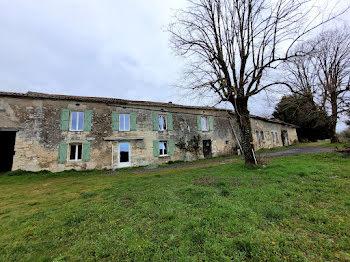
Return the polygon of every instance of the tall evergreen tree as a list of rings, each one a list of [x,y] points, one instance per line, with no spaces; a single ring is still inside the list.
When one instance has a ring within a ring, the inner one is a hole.
[[[277,105],[273,114],[273,116],[282,120],[283,121],[294,124],[298,126],[297,130],[298,136],[301,141],[304,140],[315,141],[319,139],[324,139],[329,138],[329,124],[327,113],[318,106],[310,99],[306,97],[297,95],[284,96]]]

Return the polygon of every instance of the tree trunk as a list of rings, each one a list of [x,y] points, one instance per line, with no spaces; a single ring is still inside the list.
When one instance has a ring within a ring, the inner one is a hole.
[[[255,161],[253,153],[253,143],[252,145],[253,140],[251,131],[250,114],[248,108],[248,98],[244,97],[242,98],[237,98],[236,101],[231,101],[235,109],[236,113],[236,117],[240,130],[241,141],[241,145],[243,152],[246,164],[249,165],[255,164]]]
[[[332,93],[331,96],[331,108],[332,114],[331,114],[329,123],[330,137],[331,143],[335,143],[339,142],[338,138],[336,134],[336,128],[338,112],[337,97],[335,93]]]

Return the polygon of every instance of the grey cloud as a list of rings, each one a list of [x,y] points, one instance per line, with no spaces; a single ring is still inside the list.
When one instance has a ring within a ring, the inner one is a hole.
[[[142,0],[127,1],[115,0],[54,0],[50,1],[40,0],[26,1],[22,0],[0,1],[0,90],[20,92],[33,91],[77,95],[116,97],[126,99],[183,102],[191,104],[196,103],[178,96],[179,91],[173,88],[177,80],[181,78],[180,71],[182,63],[180,59],[173,56],[168,44],[168,36],[163,29],[169,23],[173,8],[183,7],[186,1]],[[261,96],[253,99],[250,105],[252,113],[261,115],[271,113],[271,107]]]

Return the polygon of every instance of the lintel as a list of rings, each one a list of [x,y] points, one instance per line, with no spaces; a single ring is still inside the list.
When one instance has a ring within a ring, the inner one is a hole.
[[[10,131],[17,132],[20,130],[18,128],[4,127],[0,127],[0,131]]]
[[[142,137],[104,137],[103,139],[106,141],[123,141],[138,140],[144,140],[144,138]]]

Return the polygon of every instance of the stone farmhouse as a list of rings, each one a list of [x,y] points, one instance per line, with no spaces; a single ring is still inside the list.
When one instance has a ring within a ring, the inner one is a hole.
[[[233,113],[224,109],[211,107],[189,106],[179,105],[171,103],[162,103],[142,101],[134,101],[109,98],[69,96],[29,92],[21,93],[0,92],[0,171],[19,170],[37,171],[46,170],[55,172],[72,169],[80,170],[89,169],[111,169],[124,167],[166,163],[170,161],[185,160],[191,160],[239,153],[239,131]],[[273,119],[267,119],[251,115],[251,124],[253,133],[255,149],[278,147],[291,144],[297,141],[296,126]]]

